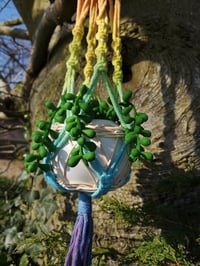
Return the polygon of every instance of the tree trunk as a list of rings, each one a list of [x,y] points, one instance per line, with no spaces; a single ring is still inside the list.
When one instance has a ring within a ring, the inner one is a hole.
[[[139,111],[144,111],[150,116],[146,126],[152,133],[152,143],[148,150],[154,153],[154,160],[150,163],[145,163],[140,166],[134,165],[131,182],[123,188],[115,192],[109,193],[109,197],[115,197],[131,206],[146,206],[153,201],[157,206],[161,206],[165,196],[165,204],[171,204],[179,206],[182,199],[186,202],[186,198],[197,202],[196,193],[190,194],[194,187],[190,187],[180,199],[174,194],[161,195],[156,188],[164,179],[169,179],[178,175],[183,175],[187,172],[189,177],[194,174],[199,175],[200,167],[200,85],[199,77],[200,73],[200,2],[196,0],[169,1],[153,0],[149,1],[145,0],[134,1],[130,0],[122,0],[122,7],[121,34],[123,44],[122,48],[124,83],[124,88],[131,88],[133,92],[133,102]],[[46,111],[43,106],[45,101],[52,100],[56,103],[61,93],[66,68],[65,63],[68,53],[68,47],[71,37],[66,35],[60,42],[49,58],[47,63],[33,83],[31,99],[31,120],[33,128],[37,119],[44,118]],[[98,245],[111,246],[121,250],[134,240],[138,240],[137,235],[153,228],[162,229],[165,233],[166,225],[162,222],[167,217],[163,216],[163,220],[151,211],[147,212],[155,222],[152,228],[144,225],[128,227],[121,224],[112,213],[102,212],[101,207],[102,200],[94,200],[95,240]],[[190,209],[192,203],[188,202],[182,209],[183,212]],[[82,73],[77,79],[77,85],[82,81]],[[103,88],[99,84],[99,91],[102,95]],[[180,222],[180,218],[174,218],[176,223]],[[195,189],[199,191],[199,184]],[[198,217],[195,222],[200,222]],[[199,233],[197,229],[195,236]]]

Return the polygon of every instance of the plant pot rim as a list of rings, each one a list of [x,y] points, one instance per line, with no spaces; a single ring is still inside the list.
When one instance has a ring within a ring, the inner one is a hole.
[[[85,128],[87,129],[91,129],[95,130],[97,136],[100,136],[113,137],[113,135],[116,137],[124,137],[124,130],[122,126],[118,124],[111,120],[103,119],[93,119],[90,123],[86,124]],[[52,124],[52,129],[59,133],[64,129],[65,125],[64,123],[60,123],[56,122]]]

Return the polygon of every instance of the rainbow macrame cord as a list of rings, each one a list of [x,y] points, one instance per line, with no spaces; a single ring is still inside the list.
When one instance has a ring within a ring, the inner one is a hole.
[[[113,56],[112,63],[114,68],[113,77],[114,86],[112,86],[107,75],[107,44],[109,28],[109,19],[107,13],[108,0],[78,0],[77,6],[76,21],[73,31],[73,40],[69,47],[70,56],[67,62],[67,71],[62,94],[67,92],[74,93],[75,81],[75,76],[77,72],[81,47],[81,43],[84,33],[84,21],[89,13],[89,27],[87,37],[87,50],[85,55],[86,63],[84,70],[85,79],[84,84],[88,86],[88,91],[84,97],[85,102],[87,103],[91,97],[96,87],[99,80],[103,80],[104,85],[108,93],[114,108],[123,127],[127,127],[122,118],[121,110],[118,104],[118,98],[122,99],[122,86],[121,55],[121,42],[119,34],[120,16],[120,0],[116,0],[113,6],[113,0],[109,0],[109,6],[110,28],[112,32],[112,40]],[[64,266],[87,266],[91,265],[92,236],[93,226],[92,217],[91,196],[84,193],[79,193],[78,215],[72,236],[67,256],[65,262]],[[58,139],[56,145],[61,148],[67,140],[69,136],[64,130]],[[71,116],[70,111],[68,111],[68,116]]]

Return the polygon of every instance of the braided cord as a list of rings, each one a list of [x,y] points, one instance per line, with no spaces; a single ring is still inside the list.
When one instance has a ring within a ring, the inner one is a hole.
[[[122,77],[123,79],[122,66],[121,47],[120,28],[120,11],[121,5],[120,0],[115,0],[114,11],[115,12],[110,11],[111,16],[112,34],[112,42],[113,54],[112,63],[114,68],[113,77],[113,81],[116,86],[121,100],[122,100]]]
[[[78,66],[80,55],[81,49],[81,45],[84,33],[84,22],[88,14],[91,0],[78,0],[77,7],[76,18],[76,22],[73,31],[72,30],[73,38],[71,43],[69,46],[69,51],[70,55],[67,61],[66,65],[67,69],[65,78],[65,82],[63,88],[62,94],[64,94],[67,90],[67,92],[74,93],[75,74],[76,74]]]
[[[96,46],[96,38],[95,36],[97,28],[96,21],[98,8],[97,1],[95,0],[91,0],[90,10],[89,19],[89,28],[88,33],[86,38],[87,42],[87,50],[85,56],[86,60],[86,64],[84,69],[84,73],[85,79],[84,84],[89,85],[94,69],[94,65],[96,60],[95,50]]]
[[[68,92],[74,93],[74,89],[75,75],[76,74],[79,61],[79,58],[81,50],[81,43],[83,36],[84,32],[84,28],[83,25],[76,25],[73,30],[72,32],[73,36],[73,39],[70,45],[69,46],[69,51],[70,55],[68,60],[66,64],[67,70],[66,74],[64,87],[63,89],[63,93]]]
[[[96,66],[100,72],[103,71],[107,71],[107,63],[106,59],[108,50],[107,48],[108,32],[108,17],[106,11],[107,0],[98,0],[98,4],[99,12],[97,19],[98,31],[96,35],[96,40],[97,38],[98,43],[97,47],[95,51],[97,59],[97,64]]]

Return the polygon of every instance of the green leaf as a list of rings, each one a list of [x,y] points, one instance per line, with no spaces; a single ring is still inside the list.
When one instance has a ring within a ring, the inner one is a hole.
[[[50,126],[50,123],[46,121],[42,120],[39,120],[37,123],[37,127],[41,130],[48,130]]]
[[[31,146],[32,150],[38,150],[41,144],[39,143],[33,143]]]
[[[151,131],[147,130],[141,130],[141,134],[145,137],[151,137]]]
[[[93,161],[95,158],[95,153],[93,152],[88,152],[83,155],[83,159],[87,161]]]
[[[46,219],[48,220],[52,215],[58,208],[58,207],[55,201],[48,201],[47,203],[46,201],[43,205],[46,211]],[[47,226],[46,230],[45,229],[44,227],[43,230],[44,231],[46,231],[47,231],[48,233],[48,228]]]
[[[140,134],[142,130],[142,127],[139,125],[135,125],[134,128],[134,133],[136,134]]]
[[[56,113],[56,111],[54,111],[50,110],[49,112],[48,110],[48,116],[51,118],[53,118]]]
[[[53,130],[50,130],[49,132],[50,136],[54,139],[58,139],[57,138],[59,135],[59,133]]]
[[[52,110],[56,110],[57,109],[55,105],[51,102],[50,103],[49,101],[45,103],[45,105],[48,109]]]
[[[72,116],[67,117],[66,122],[67,123],[76,122],[77,118],[78,117],[74,115]]]
[[[70,154],[73,156],[75,156],[79,154],[80,152],[80,147],[78,146],[79,147],[75,147],[71,150]]]
[[[76,106],[73,106],[71,110],[73,114],[78,115],[80,111],[80,107],[78,105],[74,105]]]
[[[68,132],[73,128],[75,127],[77,123],[75,122],[67,122],[65,128],[67,132],[68,130]]]
[[[25,157],[25,162],[32,162],[36,160],[37,159],[37,155],[33,154],[27,154]]]
[[[137,150],[139,149],[134,148],[132,150],[131,148],[131,152],[130,155],[134,157],[136,157],[141,153]]]
[[[84,137],[80,137],[80,139],[79,137],[77,141],[80,146],[83,146],[85,143],[85,138]]]
[[[66,93],[64,96],[65,100],[74,100],[76,97],[76,95],[72,93]]]
[[[33,141],[37,143],[41,143],[43,141],[44,133],[40,131],[36,131],[32,133],[32,137]]]
[[[78,164],[82,157],[81,155],[74,155],[76,156],[72,156],[68,159],[67,164],[69,167],[74,167]]]
[[[48,150],[49,151],[55,151],[56,148],[54,144],[50,138],[49,137],[45,139],[44,144]]]
[[[95,130],[91,129],[84,129],[83,128],[82,133],[89,138],[93,138],[97,135],[96,134]]]
[[[55,122],[62,123],[64,123],[65,119],[65,116],[57,115],[55,117]]]
[[[130,133],[125,134],[125,141],[127,144],[132,143],[136,143],[137,139],[137,135],[133,132],[128,132]]]
[[[87,104],[84,102],[79,102],[79,107],[80,105],[81,110],[86,111],[88,110],[88,104]]]
[[[41,157],[42,158],[46,157],[48,155],[48,151],[45,147],[41,146],[40,145],[38,152]]]
[[[96,144],[94,142],[88,141],[89,142],[85,142],[84,147],[85,148],[88,150],[92,152],[96,150]]]
[[[39,168],[43,171],[45,172],[49,172],[51,170],[51,166],[48,164],[39,164]]]
[[[129,124],[133,122],[134,120],[134,118],[129,116],[123,116],[123,119],[124,123]]]
[[[122,114],[124,115],[128,115],[132,109],[132,105],[127,106],[129,107],[124,107],[122,110]]]
[[[32,163],[28,163],[26,168],[28,172],[33,173],[35,173],[37,170],[38,166],[38,162],[30,162]]]
[[[87,86],[83,84],[83,85],[80,86],[79,91],[81,97],[83,97],[86,93],[88,90]]]
[[[66,110],[71,110],[73,106],[73,103],[72,102],[68,102],[66,103],[61,107]]]
[[[59,116],[65,117],[66,113],[66,110],[62,108],[58,110],[56,114],[56,117]]]
[[[28,266],[29,264],[29,260],[27,254],[23,254],[23,255],[20,259],[19,266]]]
[[[148,115],[144,113],[137,113],[135,120],[135,124],[138,125],[139,125],[147,121],[148,119]]]
[[[73,137],[78,138],[80,136],[81,132],[81,130],[79,128],[75,127],[73,127],[70,131],[70,135]]]
[[[140,145],[147,146],[151,144],[151,142],[149,138],[147,137],[145,137],[141,139],[140,138],[139,143]]]
[[[90,117],[90,115],[79,115],[79,119],[83,121],[83,122],[87,124],[91,122],[93,118],[92,113]]]
[[[99,105],[100,109],[100,110],[102,113],[106,113],[108,111],[109,107],[108,103],[106,101],[102,101],[102,103],[101,101]]]
[[[130,90],[125,90],[127,91],[123,94],[122,98],[123,96],[123,101],[128,102],[129,102],[132,96],[132,91]]]
[[[152,160],[153,158],[153,154],[149,152],[141,152],[141,155],[147,160]]]

